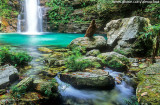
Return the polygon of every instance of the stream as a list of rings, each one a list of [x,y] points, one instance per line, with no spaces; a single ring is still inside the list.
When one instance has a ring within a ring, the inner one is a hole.
[[[58,77],[56,77],[58,84],[59,82],[59,90],[62,96],[64,103],[64,105],[125,105],[125,100],[129,100],[130,98],[130,97],[134,96],[134,90],[131,86],[126,83],[128,82],[122,81],[121,85],[116,83],[115,88],[111,90],[83,90],[77,89],[68,84],[61,81]],[[106,68],[105,71],[109,72],[109,74],[115,78],[118,77],[119,74],[123,74],[124,73],[116,72],[108,68]],[[130,81],[129,77],[125,76],[123,76],[123,79],[129,82]]]
[[[103,90],[77,89],[68,84],[61,81],[58,77],[58,76],[55,77],[59,85],[58,89],[62,97],[62,105],[125,105],[125,100],[131,99],[129,98],[136,95],[135,94],[133,87],[131,87],[128,83],[130,80],[131,79],[123,74],[124,73],[114,71],[108,68],[105,68],[105,71],[109,72],[109,74],[115,78],[119,76],[117,75],[123,75],[123,80],[119,85],[117,82],[113,90]],[[24,35],[23,36],[18,34],[14,35],[2,35],[4,34],[0,35],[1,46],[4,45],[10,45],[14,47],[16,49],[26,50],[33,58],[33,59],[30,63],[32,66],[32,68],[26,71],[23,75],[24,77],[28,77],[29,76],[33,78],[38,80],[42,78],[37,74],[45,67],[45,64],[41,61],[37,61],[37,59],[41,58],[42,53],[39,50],[38,52],[38,47],[44,46],[48,46],[48,45],[53,48],[53,47],[58,48],[66,47],[71,41],[77,37],[82,36],[81,34],[75,36],[75,34],[71,34],[67,35],[63,34],[59,34],[59,36],[55,35],[50,35],[52,34],[46,35],[39,35],[34,37],[30,36],[31,37]],[[61,40],[62,35],[64,37],[63,40],[66,39],[65,42]],[[30,43],[33,42],[35,43]],[[23,38],[23,42],[22,40]]]

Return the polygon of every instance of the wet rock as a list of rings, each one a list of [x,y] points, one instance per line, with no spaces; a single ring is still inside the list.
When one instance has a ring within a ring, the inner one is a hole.
[[[110,50],[111,49],[120,49],[124,51],[131,49],[131,45],[134,44],[135,41],[137,37],[136,35],[140,32],[143,32],[144,31],[144,27],[146,27],[150,25],[149,20],[150,19],[142,17],[136,16],[132,16],[134,17],[120,19],[116,20],[113,20],[106,24],[106,27],[104,29],[107,33],[107,39],[108,37],[107,44]]]
[[[107,53],[102,53],[98,55],[98,58],[102,59],[103,66],[104,65],[105,65],[117,71],[127,71],[130,65],[130,63],[127,57],[125,57],[125,56],[115,52],[105,52]]]
[[[54,52],[50,49],[45,47],[42,47],[38,48],[38,50],[45,53],[49,53]]]
[[[98,49],[94,49],[86,53],[86,56],[96,56],[100,54],[100,51]]]
[[[47,58],[44,58],[44,62],[50,66],[54,65],[54,64],[56,60],[56,58],[49,57],[45,57]]]
[[[102,36],[95,36],[92,38],[86,37],[82,37],[74,39],[69,45],[68,47],[72,49],[76,47],[84,47],[88,50],[97,49],[101,50],[105,50],[106,49],[107,43],[106,39]]]
[[[25,78],[16,85],[15,87],[20,88],[22,87],[26,87],[26,90],[30,90],[34,89],[33,79],[34,78],[29,77]]]
[[[56,76],[56,73],[52,73],[48,71],[41,71],[37,74],[44,77],[46,76],[48,77],[52,77],[52,78]]]
[[[76,88],[85,89],[85,88],[88,89],[112,89],[114,87],[115,83],[113,77],[108,74],[110,73],[100,70],[96,70],[92,72],[76,72],[68,73],[60,74],[60,78],[61,80],[70,84]]]
[[[56,60],[54,64],[56,66],[64,66],[65,64],[65,60]]]
[[[10,66],[6,65],[1,67],[0,68],[0,89],[6,88],[8,86],[19,78],[18,76],[18,72],[16,68],[14,66]]]
[[[68,49],[55,49],[52,51],[59,52],[66,52],[70,50]]]

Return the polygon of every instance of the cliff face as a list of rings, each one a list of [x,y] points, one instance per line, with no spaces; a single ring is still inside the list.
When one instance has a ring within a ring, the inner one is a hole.
[[[8,32],[6,33],[11,32],[16,32],[17,28],[17,19],[19,12],[20,8],[20,4],[19,1],[12,0],[8,1],[10,0],[3,1],[5,0],[2,0],[2,4],[4,4],[2,7],[1,5],[2,11],[0,15],[0,25],[1,29],[0,27],[0,32]]]

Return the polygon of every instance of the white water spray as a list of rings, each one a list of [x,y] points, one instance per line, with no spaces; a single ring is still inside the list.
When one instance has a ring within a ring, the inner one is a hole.
[[[39,4],[39,0],[25,0],[24,2],[23,0],[22,7],[22,13],[19,15],[18,20],[17,32],[24,32],[28,34],[36,34],[40,32],[43,32],[43,28],[41,27],[43,27],[42,23],[43,25],[43,20],[42,9],[40,5],[39,7],[40,2]],[[23,18],[20,18],[20,16],[21,14]],[[21,23],[22,21],[23,23],[23,24]]]
[[[42,15],[41,10],[39,6],[39,1],[37,0],[25,0],[25,13],[26,17],[25,15],[26,25],[26,32],[29,33],[34,33],[41,32],[42,30]]]

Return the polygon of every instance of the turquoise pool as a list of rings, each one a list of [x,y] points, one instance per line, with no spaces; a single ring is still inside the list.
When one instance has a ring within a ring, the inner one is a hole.
[[[79,37],[83,37],[85,35],[83,34],[64,33],[43,33],[36,35],[28,35],[26,34],[12,33],[7,34],[3,33],[5,34],[0,33],[0,43],[3,44],[7,44],[17,46],[49,46],[53,45],[59,47],[65,47],[74,39]],[[104,36],[106,35],[101,35]]]

